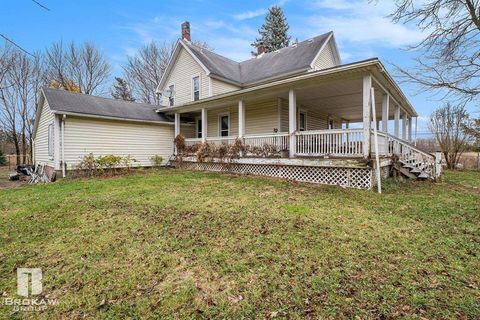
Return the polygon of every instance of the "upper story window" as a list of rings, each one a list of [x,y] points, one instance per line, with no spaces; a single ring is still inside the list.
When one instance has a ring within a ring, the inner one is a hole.
[[[193,97],[193,101],[196,101],[200,99],[200,77],[198,76],[196,76],[192,78]]]
[[[175,85],[170,85],[169,88],[170,93],[169,98],[169,106],[173,107],[175,104]]]

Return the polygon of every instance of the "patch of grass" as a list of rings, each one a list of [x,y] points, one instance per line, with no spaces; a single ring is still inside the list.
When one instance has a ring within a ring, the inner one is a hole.
[[[480,209],[479,172],[446,172],[442,183],[390,182],[384,184],[384,193],[293,183],[274,179],[172,170],[145,170],[129,176],[106,179],[67,180],[55,183],[0,191],[0,290],[7,296],[16,296],[16,267],[41,267],[44,273],[42,297],[57,298],[60,304],[40,313],[13,313],[9,307],[0,306],[0,318],[261,318],[396,318],[480,318],[480,231]]]

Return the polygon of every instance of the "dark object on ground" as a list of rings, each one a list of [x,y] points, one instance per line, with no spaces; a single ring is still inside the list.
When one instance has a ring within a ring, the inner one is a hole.
[[[19,180],[20,176],[18,172],[13,172],[9,174],[9,180],[12,181]]]
[[[33,171],[33,167],[31,165],[21,164],[23,165],[18,165],[16,169],[17,172],[27,176],[30,176],[32,171]]]

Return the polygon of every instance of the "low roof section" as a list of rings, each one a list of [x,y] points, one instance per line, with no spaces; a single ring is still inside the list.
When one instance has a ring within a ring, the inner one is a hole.
[[[164,123],[173,123],[173,119],[158,111],[158,106],[149,104],[138,103],[108,98],[100,97],[84,94],[71,92],[59,89],[46,88],[42,88],[43,94],[51,110],[56,113],[64,114],[85,115],[113,118],[117,118],[120,120],[133,120]]]
[[[158,111],[158,106],[149,104],[138,103],[108,98],[94,96],[86,94],[72,92],[60,89],[42,88],[34,128],[34,136],[37,129],[38,120],[45,99],[53,113],[60,114],[117,120],[164,124],[174,125],[173,118]]]

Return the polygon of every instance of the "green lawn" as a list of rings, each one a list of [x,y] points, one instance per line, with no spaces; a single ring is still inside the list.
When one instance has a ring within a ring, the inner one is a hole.
[[[107,179],[74,180],[0,191],[0,296],[16,296],[16,267],[41,267],[43,271],[43,297],[59,299],[58,305],[40,313],[12,313],[10,308],[0,305],[0,318],[163,318],[321,318],[456,318],[478,319],[480,315],[480,172],[447,172],[442,183],[384,183],[384,194],[367,191],[292,183],[273,179],[171,170],[147,170],[130,176]]]

